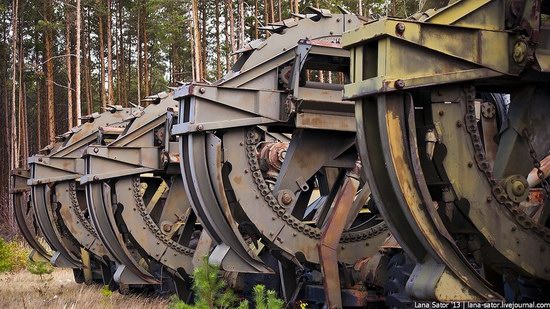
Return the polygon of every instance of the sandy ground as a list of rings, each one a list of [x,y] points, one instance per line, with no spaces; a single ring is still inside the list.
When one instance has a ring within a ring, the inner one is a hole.
[[[128,295],[122,295],[115,291],[110,295],[101,291],[101,286],[95,285],[88,286],[75,283],[73,277],[72,271],[60,269],[56,269],[51,275],[44,275],[41,279],[39,275],[34,275],[25,270],[15,273],[8,273],[0,274],[0,308],[86,308],[86,309],[97,308],[167,308],[169,300],[153,297],[146,297],[134,294]]]

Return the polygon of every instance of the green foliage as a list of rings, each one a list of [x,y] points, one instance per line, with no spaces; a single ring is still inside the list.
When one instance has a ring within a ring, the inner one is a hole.
[[[285,304],[283,300],[278,298],[275,291],[271,290],[269,290],[266,292],[267,296],[267,308],[270,309],[280,309],[284,308]]]
[[[54,270],[53,266],[48,262],[43,262],[39,261],[37,262],[33,261],[29,261],[27,268],[28,271],[33,274],[38,275],[42,278],[43,275],[47,274],[51,274]]]
[[[25,248],[22,243],[15,241],[6,242],[5,240],[0,238],[0,273],[2,272],[15,271],[23,269],[27,266],[28,256],[28,249]]]
[[[195,294],[195,305],[186,304],[175,296],[172,296],[169,306],[170,309],[186,309],[190,308],[199,309],[229,308],[244,309],[249,309],[249,304],[248,300],[243,300],[238,303],[239,300],[233,291],[227,287],[225,282],[220,275],[219,266],[208,263],[208,257],[204,257],[202,265],[195,269],[194,274],[193,290]],[[284,308],[284,302],[276,297],[276,292],[272,290],[266,290],[265,285],[255,285],[253,292],[255,308],[259,309],[280,309]]]
[[[237,299],[232,290],[226,288],[226,282],[220,277],[219,270],[219,266],[210,264],[208,262],[208,257],[204,257],[202,265],[196,268],[194,272],[193,290],[196,297],[195,308],[227,308],[234,304]]]
[[[108,285],[104,285],[101,290],[101,294],[105,297],[109,298],[110,297],[113,295],[113,291],[110,290]]]
[[[284,308],[284,301],[278,298],[275,291],[271,290],[266,290],[265,285],[255,285],[253,292],[255,304],[255,309],[280,309]]]
[[[266,303],[265,286],[263,285],[256,285],[253,290],[254,300],[257,309],[266,309]]]

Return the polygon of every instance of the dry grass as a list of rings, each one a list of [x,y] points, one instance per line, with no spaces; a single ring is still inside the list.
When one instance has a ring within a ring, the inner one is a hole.
[[[111,294],[102,292],[101,286],[95,285],[88,286],[75,283],[73,277],[72,271],[64,269],[57,269],[50,275],[44,275],[42,279],[40,276],[31,274],[25,270],[13,273],[6,273],[0,274],[0,308],[84,308],[88,309],[103,308],[167,308],[170,300],[161,298],[140,296],[141,295],[122,295],[117,292]]]

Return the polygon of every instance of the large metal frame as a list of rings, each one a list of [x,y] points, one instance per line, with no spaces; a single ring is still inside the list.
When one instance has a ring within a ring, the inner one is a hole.
[[[172,274],[178,295],[183,299],[188,299],[190,284],[189,275],[193,270],[194,248],[189,247],[191,242],[198,242],[196,219],[190,208],[179,172],[179,153],[175,152],[177,143],[173,141],[169,133],[178,109],[178,102],[174,101],[172,93],[161,93],[153,97],[154,101],[138,115],[124,133],[107,146],[93,145],[88,148],[85,154],[86,174],[81,177],[81,183],[85,185],[91,216],[95,226],[108,249],[121,265],[115,274],[115,280],[130,281],[134,283],[158,283],[158,276],[151,271],[151,261],[155,261],[167,267],[168,272]],[[198,254],[208,254],[209,246],[206,240],[200,244],[207,247],[198,249]]]
[[[321,264],[328,269],[338,270],[338,261],[349,265],[365,255],[375,255],[388,234],[384,223],[377,222],[352,228],[339,237],[333,254],[322,261],[319,256],[321,234],[331,216],[331,207],[341,188],[344,172],[355,167],[357,156],[354,144],[354,105],[341,100],[342,85],[307,81],[306,74],[307,70],[325,70],[347,74],[349,53],[341,49],[339,42],[341,33],[358,25],[360,21],[355,15],[331,14],[326,11],[313,9],[313,14],[301,19],[284,21],[271,37],[260,43],[252,42],[250,50],[244,52],[231,73],[213,85],[194,83],[179,88],[174,96],[180,100],[180,115],[172,133],[180,137],[181,171],[192,206],[217,246],[209,259],[220,264],[225,270],[244,272],[270,272],[258,255],[263,246],[280,259],[279,271],[285,299],[291,302],[299,286],[297,279],[305,264]],[[271,188],[262,174],[258,147],[264,143],[288,144],[276,181]],[[327,301],[341,306],[338,272],[328,272],[323,280],[336,287],[337,292],[327,295]],[[340,225],[342,230],[352,224],[366,199],[359,198],[356,205],[342,205],[356,210]],[[317,210],[314,224],[304,222],[306,207]],[[318,181],[322,197],[310,204],[313,184]],[[360,254],[356,247],[367,248]]]
[[[32,195],[31,203],[41,230],[46,240],[54,251],[51,261],[55,266],[79,269],[84,269],[85,281],[91,281],[91,264],[82,265],[81,254],[88,255],[82,249],[91,251],[99,262],[104,279],[108,284],[110,271],[108,264],[110,259],[102,244],[97,238],[93,229],[85,217],[77,195],[75,182],[80,176],[84,169],[83,161],[79,158],[86,145],[97,140],[101,133],[119,134],[120,130],[116,128],[106,130],[104,128],[123,127],[131,112],[130,110],[117,107],[112,107],[110,112],[92,115],[84,119],[85,123],[60,137],[56,147],[49,147],[47,155],[39,155],[29,158],[31,176],[28,182]]]
[[[501,297],[497,292],[500,279],[489,274],[493,270],[549,280],[548,229],[523,213],[518,203],[526,198],[522,192],[506,190],[506,177],[513,176],[514,185],[519,185],[533,167],[527,144],[531,143],[540,160],[548,153],[547,121],[530,121],[528,117],[542,114],[549,105],[541,103],[547,96],[545,91],[529,85],[548,82],[546,28],[541,25],[541,14],[547,7],[546,1],[474,1],[462,0],[418,17],[421,21],[384,19],[366,25],[344,35],[342,43],[352,49],[352,84],[345,86],[345,98],[356,100],[357,139],[364,169],[377,204],[399,242],[416,262],[417,266],[407,285],[408,293],[419,299],[458,300],[495,300]],[[476,93],[479,89],[509,92],[513,98],[508,117],[508,128],[504,124],[494,163],[487,160],[484,144],[490,143],[491,136],[481,137],[476,119]],[[425,158],[427,125],[437,136],[434,157],[428,163]],[[462,231],[455,230],[456,222],[449,223],[448,216],[437,212],[443,205],[456,212],[455,221],[462,217]],[[470,235],[469,250],[464,249],[456,235]],[[521,130],[526,128],[535,138],[526,141]],[[474,256],[476,263],[472,263],[466,256]],[[537,254],[540,258],[532,259],[529,254]],[[481,267],[481,272],[473,268],[474,264]],[[431,59],[428,65],[421,59]]]

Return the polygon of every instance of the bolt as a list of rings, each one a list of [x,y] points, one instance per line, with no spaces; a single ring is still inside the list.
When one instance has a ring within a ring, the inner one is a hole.
[[[486,200],[488,204],[489,203],[492,202],[493,199],[492,196],[488,196]]]
[[[272,218],[273,221],[276,219],[273,215]]]
[[[272,232],[270,232],[269,235],[272,236],[275,234]]]
[[[513,232],[514,232],[518,229],[516,227],[512,227],[511,230]]]
[[[523,195],[525,191],[525,187],[524,183],[518,180],[514,180],[512,184],[512,190],[513,194],[517,196],[521,196]]]
[[[340,18],[338,18],[337,17],[336,22],[340,22]]]
[[[202,131],[204,128],[205,127],[201,124],[199,125],[198,125],[197,129],[198,131]]]
[[[99,151],[100,150],[96,147],[95,146],[93,150],[95,154],[96,152],[96,155]]]
[[[281,198],[282,203],[286,205],[289,205],[292,201],[292,197],[288,192],[284,192]]]
[[[255,198],[258,199],[259,199],[259,195],[256,195]]]
[[[512,55],[515,62],[519,64],[523,62],[525,60],[527,52],[527,46],[524,41],[520,41],[516,42],[513,48],[513,55]]]
[[[202,86],[199,90],[200,93],[203,94],[205,93],[206,89],[203,87]]]
[[[245,144],[242,142],[240,142],[239,145],[242,146]]]
[[[247,168],[246,170],[245,168],[244,173],[247,174],[248,172]]]
[[[444,111],[442,110],[441,110],[438,112],[439,116],[443,116],[444,115]]]
[[[350,19],[348,19],[348,23],[351,23],[353,21]]]
[[[41,162],[44,160],[42,158],[38,158],[38,161]]]
[[[166,224],[164,224],[163,227],[164,232],[170,232],[172,229],[173,225],[168,223]]]
[[[396,26],[396,33],[399,34],[403,34],[405,30],[405,25],[402,23],[398,23]]]
[[[467,165],[469,168],[473,167],[473,162],[468,162]]]
[[[98,181],[99,179],[99,178],[97,175],[93,177],[94,182],[95,181]]]
[[[297,233],[294,232],[293,235],[295,238],[297,235]]]
[[[403,89],[405,86],[405,82],[403,80],[399,79],[394,82],[394,87],[397,89]]]

